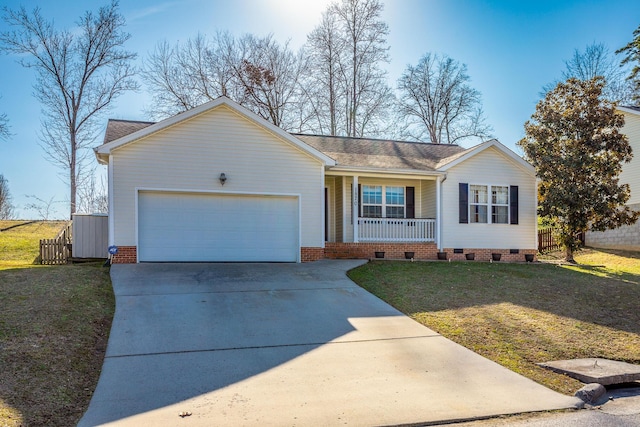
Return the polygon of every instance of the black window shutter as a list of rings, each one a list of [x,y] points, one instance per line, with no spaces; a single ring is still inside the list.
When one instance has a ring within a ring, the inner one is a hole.
[[[406,187],[406,218],[415,218],[415,187]]]
[[[518,186],[510,186],[510,192],[509,196],[510,206],[510,224],[518,224]]]
[[[362,197],[361,184],[358,184],[358,205],[357,207],[358,211],[358,215],[356,216],[360,217],[362,214],[362,207],[361,209],[362,201]]]
[[[468,223],[469,210],[468,207],[468,183],[459,183],[459,223]]]

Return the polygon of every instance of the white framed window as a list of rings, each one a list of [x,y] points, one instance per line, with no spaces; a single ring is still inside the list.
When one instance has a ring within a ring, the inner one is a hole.
[[[405,188],[398,186],[387,186],[385,189],[385,218],[405,218]]]
[[[370,218],[381,218],[382,216],[383,209],[382,186],[362,185],[362,216]]]
[[[492,196],[491,205],[492,212],[491,217],[491,222],[498,224],[509,224],[509,186],[491,186],[491,192]]]
[[[363,185],[362,188],[362,204],[361,211],[362,217],[373,218],[405,218],[406,211],[405,200],[405,187],[399,186]]]
[[[469,187],[469,223],[476,223],[509,224],[509,186],[501,186],[481,185],[471,184]]]
[[[484,185],[469,185],[469,223],[488,223],[488,186]]]

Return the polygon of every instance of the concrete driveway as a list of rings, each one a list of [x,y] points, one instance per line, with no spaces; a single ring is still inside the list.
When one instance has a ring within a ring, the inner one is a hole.
[[[158,426],[321,425],[388,425],[443,422],[525,412],[576,407],[580,400],[555,393],[462,347],[425,328],[351,282],[344,273],[363,261],[323,261],[301,264],[159,264],[113,265],[111,273],[116,299],[116,312],[101,377],[89,408],[78,425]]]

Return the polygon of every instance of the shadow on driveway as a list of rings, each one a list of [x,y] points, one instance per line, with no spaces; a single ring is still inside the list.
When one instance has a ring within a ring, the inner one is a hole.
[[[116,313],[101,377],[88,411],[78,425],[172,425],[179,422],[191,425],[332,425],[336,424],[367,425],[402,424],[467,419],[513,413],[574,407],[579,401],[551,391],[457,345],[412,320],[351,282],[344,273],[362,261],[322,261],[303,264],[156,264],[114,265],[111,272],[116,298]],[[179,413],[192,414],[180,421]]]

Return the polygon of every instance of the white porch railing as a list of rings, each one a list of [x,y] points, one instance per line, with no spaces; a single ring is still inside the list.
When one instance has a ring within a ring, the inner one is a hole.
[[[436,219],[404,219],[382,218],[358,218],[358,241],[363,242],[435,242],[436,230]]]

